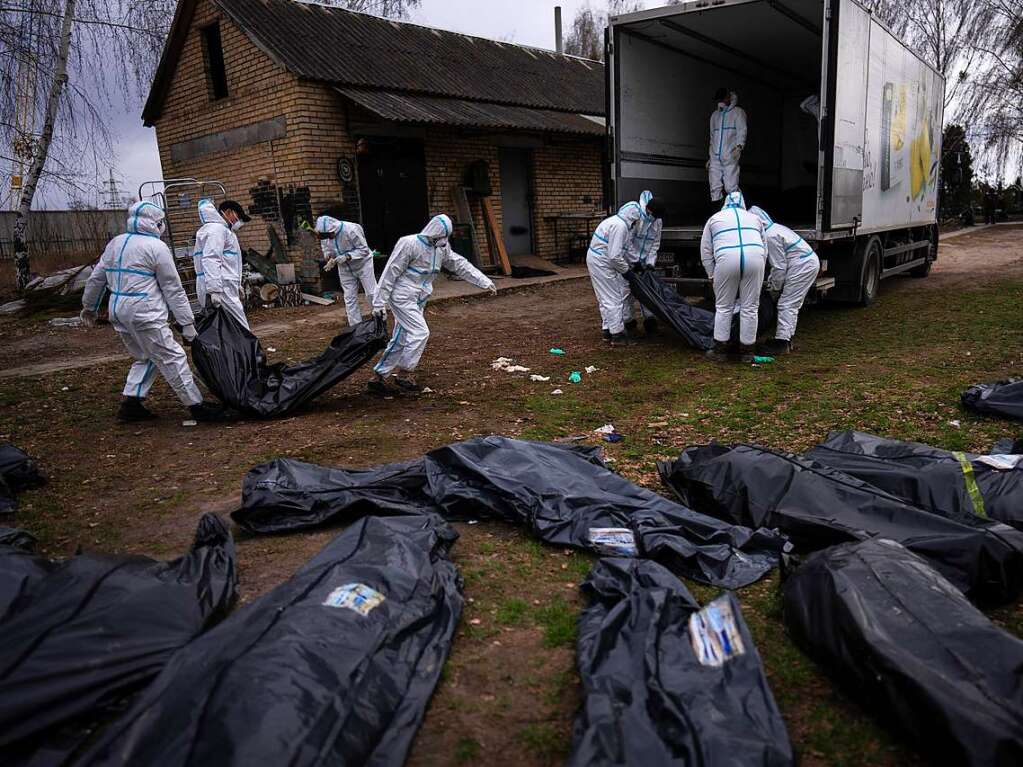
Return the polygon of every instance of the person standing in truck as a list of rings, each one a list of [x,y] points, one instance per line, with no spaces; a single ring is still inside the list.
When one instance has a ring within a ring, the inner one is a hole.
[[[713,202],[720,204],[726,195],[739,189],[740,168],[739,163],[747,138],[747,117],[745,112],[737,103],[737,93],[721,87],[714,95],[717,106],[710,118],[710,134],[709,157],[707,167],[709,175],[710,197]]]

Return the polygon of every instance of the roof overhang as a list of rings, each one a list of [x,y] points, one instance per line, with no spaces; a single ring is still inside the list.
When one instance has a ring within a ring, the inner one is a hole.
[[[337,92],[382,119],[402,123],[443,125],[500,130],[516,130],[564,133],[591,136],[604,136],[605,122],[602,116],[539,109],[449,98],[406,94],[389,91],[335,87]]]

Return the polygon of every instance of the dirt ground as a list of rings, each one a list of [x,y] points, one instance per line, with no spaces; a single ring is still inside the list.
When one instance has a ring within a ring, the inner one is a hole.
[[[242,476],[250,467],[280,455],[351,468],[408,458],[453,441],[490,433],[541,439],[583,433],[611,421],[630,438],[607,450],[619,472],[655,488],[654,459],[675,455],[693,439],[760,439],[795,451],[823,438],[828,428],[889,426],[894,435],[952,435],[951,419],[967,420],[948,395],[963,383],[999,375],[1011,364],[1020,365],[1021,319],[1003,344],[951,362],[945,336],[970,338],[973,331],[950,305],[986,306],[1003,326],[1012,308],[993,305],[1004,284],[1010,286],[1017,313],[1023,269],[1022,227],[995,227],[944,242],[931,278],[887,280],[877,304],[869,309],[811,308],[804,313],[800,351],[772,370],[750,371],[714,367],[665,332],[631,349],[608,349],[601,339],[594,297],[587,280],[574,280],[499,296],[449,302],[427,309],[432,333],[419,380],[434,392],[417,398],[376,399],[366,395],[367,367],[290,419],[220,427],[183,427],[184,413],[164,383],[156,384],[149,404],[162,417],[151,425],[125,426],[113,420],[128,363],[112,330],[50,328],[43,318],[29,322],[0,319],[0,440],[12,442],[38,457],[52,481],[43,489],[26,495],[17,514],[1,523],[32,530],[46,554],[69,555],[77,546],[169,558],[186,549],[202,511],[230,512],[237,504]],[[563,760],[580,694],[574,668],[574,620],[582,604],[577,590],[591,563],[589,556],[539,546],[517,531],[498,524],[461,525],[453,556],[465,580],[467,606],[449,663],[412,752],[411,764],[551,764]],[[767,662],[768,648],[784,642],[779,622],[768,615],[777,583],[774,577],[747,590],[752,611],[764,610],[765,629],[753,628],[795,743],[808,764],[894,764],[913,759],[790,648],[779,649],[784,665]],[[256,539],[236,531],[243,601],[249,601],[282,582],[339,531],[333,528],[307,534]],[[340,309],[306,308],[257,313],[252,322],[274,360],[299,360],[320,351],[343,321]],[[856,720],[847,761],[833,755],[838,745],[820,742],[818,720],[819,716]],[[886,356],[885,348],[931,312],[935,317],[908,368],[905,355]],[[553,379],[547,384],[492,370],[489,363],[502,355]],[[732,392],[759,386],[782,404],[748,411]],[[902,376],[916,392],[903,420],[890,411]],[[962,438],[974,450],[1005,427],[982,422]],[[577,387],[566,382],[569,372],[597,366]],[[805,670],[786,693],[788,664]],[[781,386],[807,386],[795,405]],[[673,426],[658,434],[648,423],[663,419]],[[564,359],[548,354],[555,345],[569,351]],[[884,412],[869,410],[875,397],[884,400]],[[842,381],[856,394],[834,395]],[[831,357],[814,356],[826,346]]]

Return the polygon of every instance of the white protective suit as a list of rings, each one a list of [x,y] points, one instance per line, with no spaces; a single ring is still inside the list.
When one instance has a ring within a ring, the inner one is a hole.
[[[442,266],[449,269],[462,279],[484,290],[493,289],[494,283],[460,255],[452,251],[448,242],[452,227],[451,219],[446,215],[438,215],[431,220],[419,235],[405,236],[398,240],[381,276],[373,301],[374,310],[389,307],[395,318],[394,330],[390,341],[374,371],[383,378],[396,369],[412,372],[417,367],[428,342],[430,332],[424,317],[424,308],[433,292],[433,283]]]
[[[348,322],[351,327],[363,321],[358,298],[358,288],[361,283],[368,300],[372,301],[377,289],[372,252],[367,243],[362,227],[356,223],[342,221],[328,216],[321,216],[316,220],[315,232],[333,234],[333,240],[321,240],[321,247],[324,257],[329,260],[335,260],[344,298]]]
[[[738,297],[740,308],[740,344],[750,346],[756,342],[760,294],[763,283],[766,263],[766,252],[763,221],[756,215],[747,211],[742,193],[736,190],[727,196],[722,210],[712,216],[705,225],[701,242],[701,258],[708,277],[713,279],[716,303],[714,334],[715,341],[725,343],[730,340],[733,311]]]
[[[648,267],[655,266],[661,242],[663,223],[660,218],[656,218],[648,212],[647,205],[653,197],[652,191],[643,191],[640,196],[639,201],[641,216],[629,245],[627,253],[627,259],[631,267],[641,262]],[[624,322],[632,321],[634,315],[632,295],[627,283],[623,278],[625,299],[623,310]],[[640,309],[644,318],[654,317],[652,313],[641,305]]]
[[[773,221],[765,211],[755,206],[749,211],[760,217],[764,224],[765,240],[771,269],[767,283],[768,290],[780,291],[777,307],[778,316],[776,338],[790,342],[795,333],[800,309],[808,293],[815,283],[820,269],[820,262],[817,255],[805,240],[790,229]]]
[[[625,320],[624,311],[626,300],[629,296],[623,275],[629,270],[628,251],[636,227],[642,215],[639,204],[631,202],[623,206],[617,214],[602,221],[593,234],[587,255],[587,264],[602,320],[602,329],[616,335],[623,333]]]
[[[220,293],[223,298],[223,307],[239,321],[246,330],[250,327],[240,298],[242,262],[241,249],[238,239],[211,199],[202,199],[198,205],[199,216],[202,226],[197,230],[193,259],[195,268],[197,297],[200,308],[205,308],[209,294]]]
[[[737,105],[737,96],[733,91],[728,105],[719,102],[718,109],[710,116],[709,177],[711,201],[719,200],[727,194],[738,190],[740,171],[739,163],[741,151],[738,147],[744,147],[747,139],[747,117],[745,111]]]
[[[150,202],[139,202],[129,208],[126,234],[119,235],[109,242],[86,285],[83,296],[83,308],[98,313],[106,287],[110,293],[108,308],[110,322],[135,361],[129,372],[123,394],[129,397],[145,398],[149,392],[158,370],[186,406],[199,404],[204,399],[194,382],[185,352],[175,339],[168,324],[169,309],[182,327],[194,325],[193,313],[177,272],[170,249],[160,238],[160,225],[165,217],[162,209]]]

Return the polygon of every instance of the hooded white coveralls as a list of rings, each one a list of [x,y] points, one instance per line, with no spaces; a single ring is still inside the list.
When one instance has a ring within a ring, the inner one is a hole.
[[[182,327],[195,324],[193,314],[168,247],[160,238],[164,211],[151,202],[139,202],[129,208],[126,234],[119,235],[110,241],[86,284],[83,296],[83,308],[98,313],[106,287],[110,293],[108,308],[110,322],[135,361],[129,372],[123,394],[130,397],[145,398],[149,392],[159,371],[185,406],[200,404],[204,399],[195,384],[184,350],[175,339],[168,324],[169,309]]]
[[[710,197],[712,201],[720,200],[726,194],[738,190],[740,171],[739,161],[741,152],[736,147],[745,146],[747,135],[747,117],[745,111],[737,105],[737,94],[732,93],[728,105],[719,103],[718,108],[710,117],[709,175]]]
[[[368,299],[372,301],[377,289],[372,252],[367,243],[362,227],[356,223],[342,221],[328,216],[320,216],[316,222],[315,229],[317,233],[328,233],[333,235],[333,240],[321,240],[321,248],[325,259],[336,259],[339,278],[343,292],[348,322],[349,326],[354,326],[363,321],[358,299],[358,290],[360,282]]]
[[[660,247],[663,225],[662,220],[651,215],[646,208],[653,196],[651,191],[642,191],[638,202],[641,212],[641,217],[628,247],[627,256],[630,268],[638,263],[642,263],[649,267],[655,266]],[[623,312],[624,322],[630,322],[634,316],[632,295],[627,282],[623,280],[624,284],[625,298]],[[655,316],[640,304],[642,316],[646,318]]]
[[[767,282],[768,289],[781,292],[777,305],[777,327],[776,338],[790,342],[796,329],[800,309],[809,291],[815,283],[820,269],[820,262],[817,255],[805,240],[790,229],[773,221],[768,214],[757,206],[753,206],[749,211],[760,217],[764,223],[765,239],[771,269]]]
[[[600,223],[593,234],[587,255],[587,265],[602,320],[602,329],[616,335],[624,332],[624,307],[629,296],[623,275],[629,270],[627,254],[634,230],[642,215],[639,204],[631,202],[623,206],[616,215],[609,217]]]
[[[744,198],[740,191],[734,191],[726,197],[723,209],[711,217],[705,226],[701,241],[701,258],[708,277],[713,279],[716,303],[714,341],[725,343],[730,340],[732,317],[737,298],[740,305],[740,343],[748,347],[756,342],[760,294],[764,279],[766,260],[763,223],[758,216],[746,210]]]
[[[250,329],[240,297],[242,261],[240,244],[236,235],[210,199],[199,200],[198,209],[202,225],[197,231],[193,259],[195,268],[197,297],[200,308],[205,307],[209,295],[216,292],[222,295],[224,309],[234,316],[244,328]]]
[[[372,303],[375,310],[388,306],[396,319],[390,342],[373,371],[384,378],[396,368],[410,372],[415,370],[426,348],[430,332],[424,317],[424,308],[433,292],[433,283],[442,266],[449,269],[462,279],[484,290],[493,289],[494,283],[460,255],[451,250],[448,239],[452,230],[451,219],[446,215],[438,215],[431,220],[420,234],[405,236],[398,240],[382,274]]]

